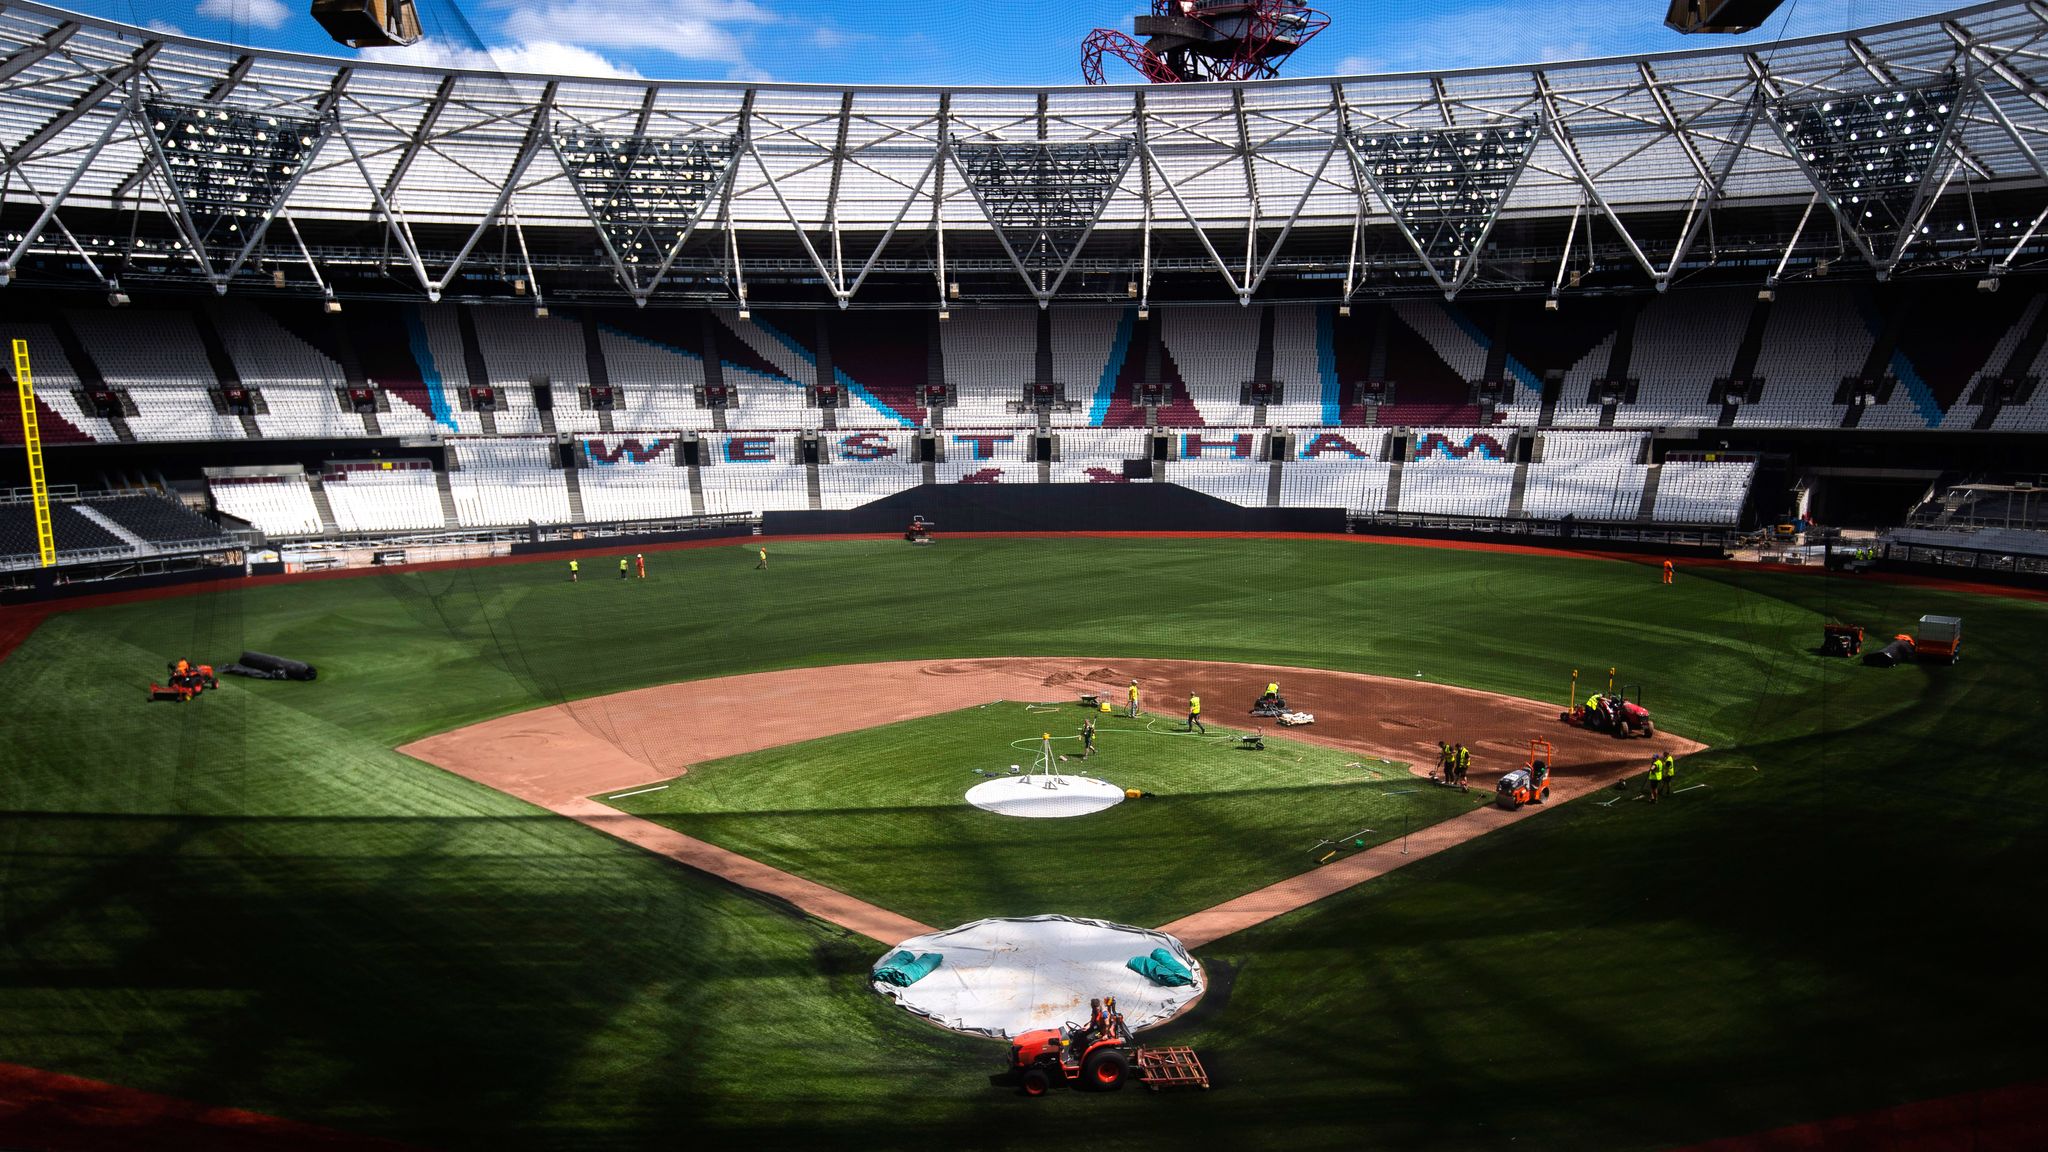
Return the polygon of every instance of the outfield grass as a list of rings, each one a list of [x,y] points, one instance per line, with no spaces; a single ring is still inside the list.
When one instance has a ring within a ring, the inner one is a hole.
[[[455,1149],[767,1145],[981,1147],[1065,1140],[1084,1123],[1091,1147],[1655,1147],[2048,1074],[2047,1008],[2030,990],[2047,813],[2030,753],[2048,690],[2048,606],[1833,577],[1681,568],[1672,589],[1635,564],[1316,541],[945,541],[932,549],[863,542],[776,545],[765,573],[745,546],[653,555],[648,583],[568,582],[558,562],[234,590],[54,617],[0,668],[0,1059]],[[986,1084],[996,1047],[918,1025],[864,988],[870,945],[391,751],[404,740],[489,716],[649,683],[810,664],[973,654],[1274,660],[1561,699],[1568,669],[1621,666],[1670,729],[1716,746],[1687,764],[1700,789],[1666,805],[1572,803],[1199,951],[1217,987],[1172,1036],[1202,1048],[1220,1087],[1203,1096],[1013,1099]],[[1875,670],[1811,654],[1830,616],[1889,634],[1926,612],[1965,616],[1968,641],[1960,666]],[[142,687],[169,655],[227,658],[246,646],[316,661],[317,684],[234,682],[189,707],[142,704]]]
[[[751,753],[696,766],[665,789],[605,802],[941,928],[984,917],[1058,913],[1154,927],[1312,868],[1311,844],[1361,831],[1367,848],[1486,803],[1490,792],[1463,793],[1418,783],[1402,765],[1269,736],[1263,753],[1242,748],[1236,730],[1212,724],[1209,736],[1185,733],[1180,722],[1147,715],[1099,717],[1098,754],[1083,764],[1074,730],[1089,713],[1078,707],[1009,701]],[[1028,819],[987,812],[965,803],[964,793],[987,773],[1031,766],[1041,730],[1055,733],[1055,754],[1074,756],[1059,768],[1151,794],[1078,819]]]

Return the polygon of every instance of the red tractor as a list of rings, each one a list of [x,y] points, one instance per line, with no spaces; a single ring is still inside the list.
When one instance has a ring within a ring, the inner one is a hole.
[[[1207,1075],[1191,1048],[1139,1048],[1113,998],[1092,1002],[1091,1020],[1080,1026],[1070,1022],[1057,1028],[1027,1031],[1012,1039],[1009,1067],[1026,1096],[1043,1096],[1058,1082],[1107,1092],[1119,1088],[1127,1079],[1136,1078],[1152,1089],[1181,1086],[1209,1088]]]
[[[211,665],[197,664],[182,659],[167,664],[167,682],[163,684],[152,683],[150,687],[150,701],[186,702],[208,689],[218,689],[219,682]]]
[[[1112,998],[1106,1002],[1094,1001],[1090,1021],[1083,1025],[1065,1024],[1057,1028],[1026,1031],[1013,1039],[1009,1059],[1026,1096],[1042,1096],[1058,1081],[1104,1091],[1118,1089],[1131,1074],[1136,1061],[1136,1044]]]
[[[1655,727],[1650,715],[1640,702],[1640,686],[1630,685],[1618,691],[1595,695],[1568,711],[1560,713],[1560,721],[1590,730],[1607,732],[1618,738],[1655,736]]]

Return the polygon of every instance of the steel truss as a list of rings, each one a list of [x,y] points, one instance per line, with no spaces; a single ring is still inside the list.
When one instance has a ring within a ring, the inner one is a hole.
[[[548,139],[557,160],[598,227],[605,251],[634,301],[644,306],[708,211],[719,200],[740,154],[739,141],[731,138],[710,140],[638,135],[617,136],[569,129],[550,132]]]
[[[1504,123],[1402,132],[1353,132],[1346,137],[1346,148],[1359,179],[1373,190],[1432,278],[1447,296],[1454,296],[1478,272],[1482,250],[1506,200],[1525,169],[1541,131],[1538,120],[1517,120]]]
[[[1948,79],[1929,85],[1887,88],[1773,103],[1770,118],[1779,135],[1853,241],[1881,278],[1889,275],[1914,240],[1958,159],[1951,145],[1951,129],[1958,122],[1964,88],[1958,80]]]
[[[1732,252],[1785,277],[1842,254],[1802,209],[1825,201],[1851,251],[1878,274],[1962,267],[1995,274],[2038,264],[2048,215],[2048,90],[2035,80],[2048,62],[2048,3],[2004,0],[1928,19],[1775,46],[1768,57],[1733,49],[1414,77],[1061,89],[830,89],[444,73],[235,49],[79,17],[27,0],[8,0],[0,23],[0,283],[32,257],[110,282],[143,266],[220,289],[268,283],[285,264],[323,289],[352,267],[399,268],[426,298],[516,270],[582,271],[641,304],[666,292],[740,300],[757,270],[791,281],[790,256],[843,308],[877,277],[935,283],[938,305],[992,283],[976,251],[1004,262],[1039,303],[1129,282],[1142,305],[1161,271],[1208,267],[1226,294],[1246,302],[1275,276],[1327,277],[1329,295],[1515,287],[1564,293],[1568,261],[1615,270],[1615,257],[1659,288]],[[1829,136],[1813,110],[1846,101],[1876,116],[1954,91],[1930,155],[1885,170],[1884,218],[1862,226],[1854,142]],[[209,108],[235,130],[313,124],[303,155],[250,156],[228,194],[154,130],[153,110]],[[1387,177],[1414,149],[1491,149],[1493,167],[1432,182]],[[368,221],[379,238],[350,249],[322,241]],[[1729,212],[1772,223],[1767,234],[1733,236]],[[593,164],[598,144],[623,163]]]
[[[216,291],[222,293],[258,245],[307,167],[316,157],[333,124],[332,115],[318,119],[252,112],[236,108],[145,100],[136,110],[180,229]],[[224,269],[215,263],[222,253],[233,253]]]
[[[955,144],[951,150],[972,193],[1029,290],[1043,307],[1053,299],[1132,163],[1137,151],[1126,141],[1102,143]]]

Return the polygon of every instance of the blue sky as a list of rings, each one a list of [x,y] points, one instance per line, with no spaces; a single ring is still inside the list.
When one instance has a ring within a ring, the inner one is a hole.
[[[396,58],[506,70],[703,79],[773,80],[836,83],[1039,84],[1078,82],[1078,46],[1089,29],[1100,25],[1125,29],[1150,0],[460,0],[418,0],[429,38]],[[1664,0],[1319,0],[1333,25],[1288,63],[1287,74],[1299,76],[1513,64],[1768,40],[1867,26],[1958,7],[1958,0],[1788,0],[1766,28],[1744,37],[1682,37],[1662,27]],[[244,44],[344,55],[306,14],[311,0],[48,0],[114,19]]]

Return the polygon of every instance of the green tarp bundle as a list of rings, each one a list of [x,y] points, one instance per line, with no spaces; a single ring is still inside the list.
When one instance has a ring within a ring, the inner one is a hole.
[[[927,952],[916,956],[906,950],[897,952],[873,972],[873,979],[899,987],[907,987],[922,979],[940,966],[942,959],[940,954]]]
[[[1193,982],[1193,973],[1164,948],[1155,948],[1149,955],[1133,957],[1127,963],[1128,968],[1144,976],[1155,984],[1174,987],[1190,986]]]

